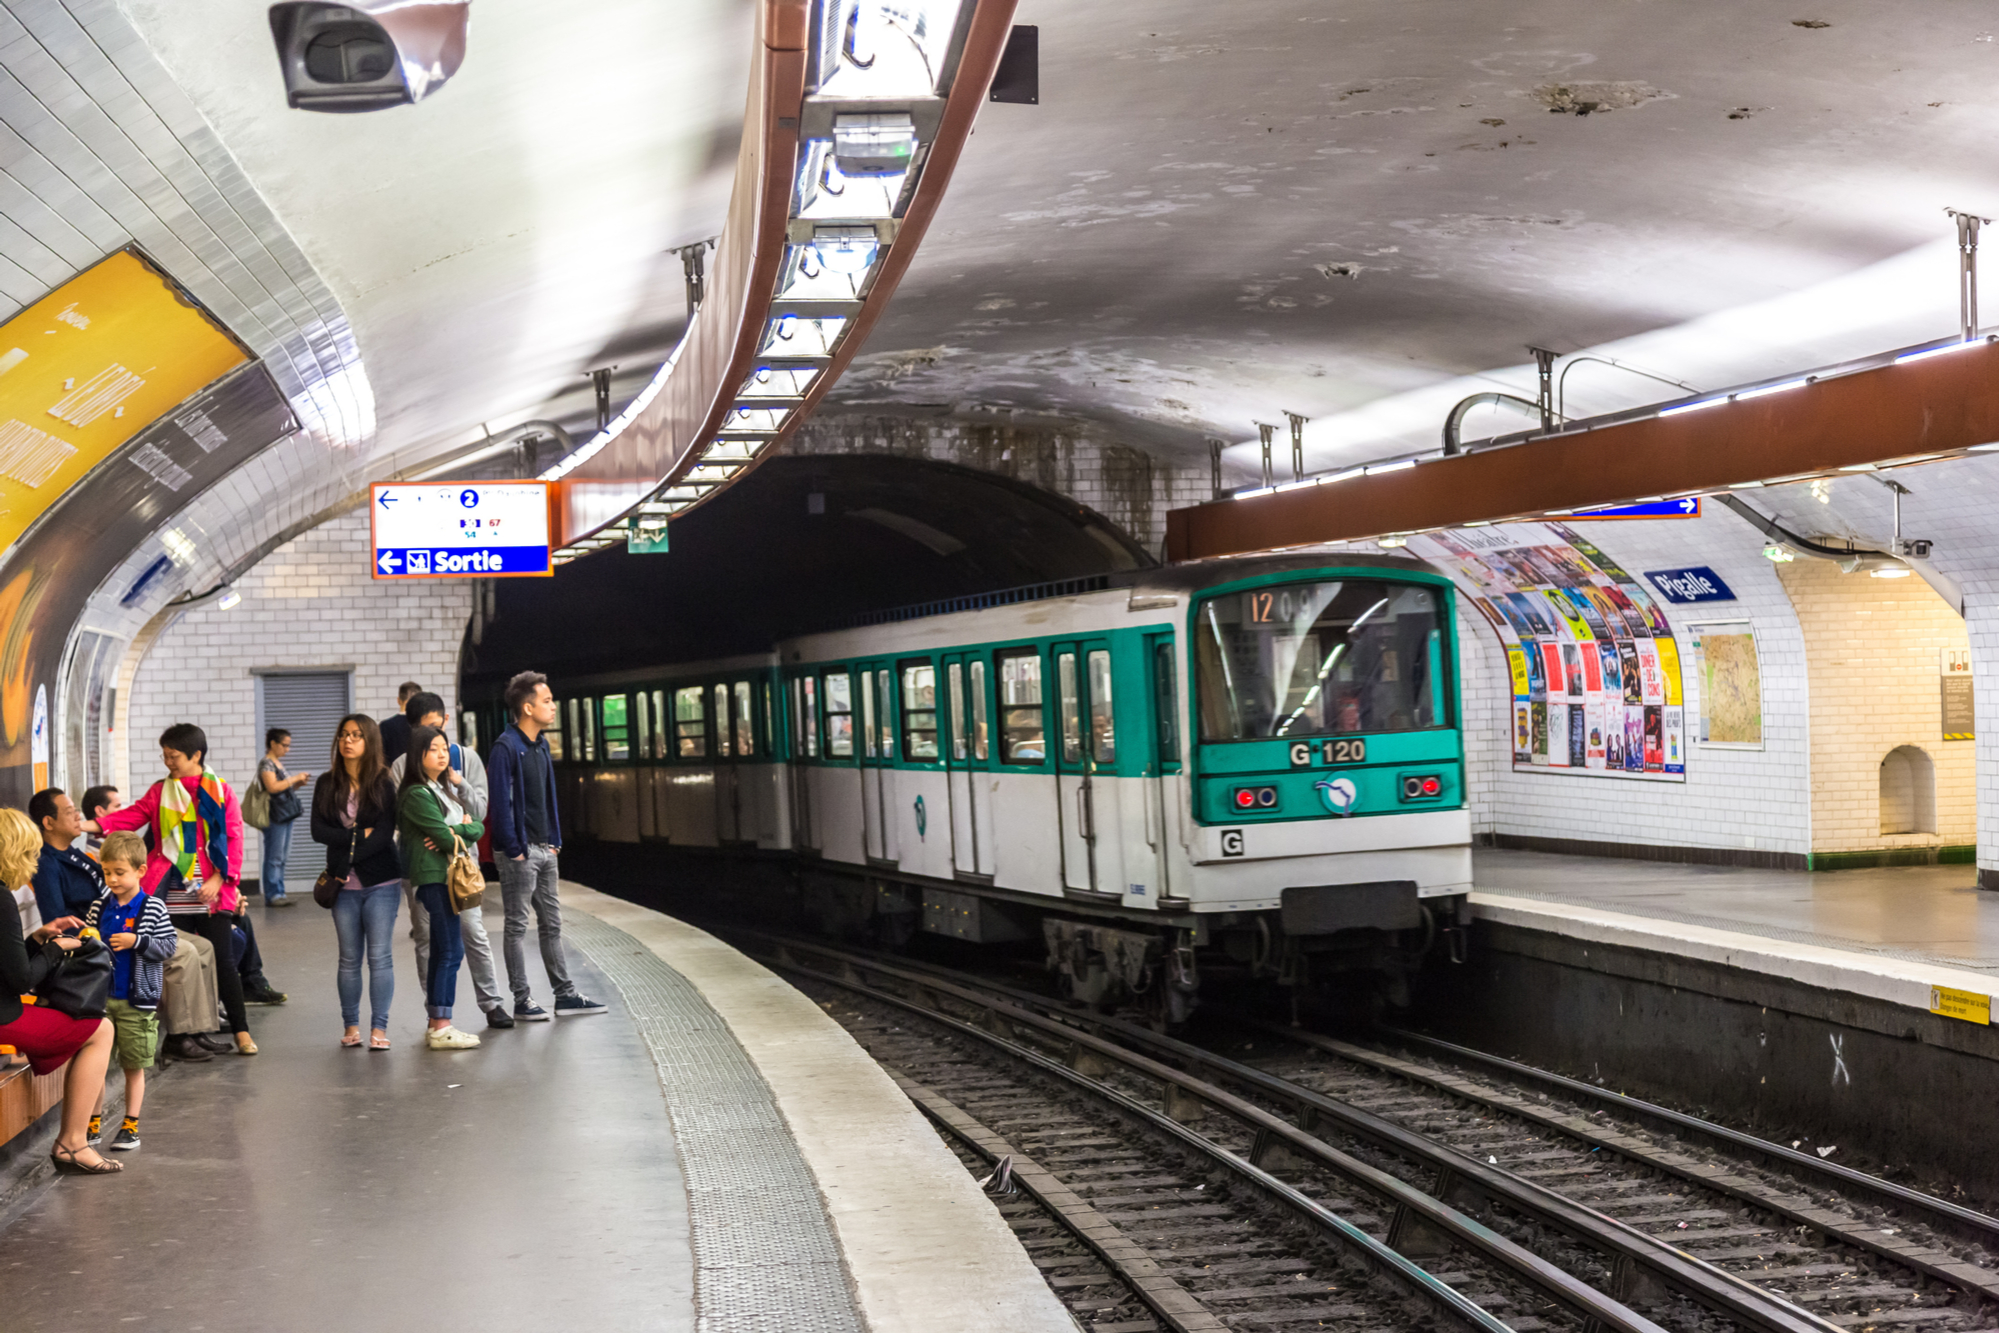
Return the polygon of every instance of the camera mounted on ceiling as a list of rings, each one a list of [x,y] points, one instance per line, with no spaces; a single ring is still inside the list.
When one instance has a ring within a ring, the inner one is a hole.
[[[415,103],[437,90],[458,70],[465,53],[469,0],[368,0],[356,5],[290,2],[271,5],[269,17],[291,108],[332,113],[359,113]]]

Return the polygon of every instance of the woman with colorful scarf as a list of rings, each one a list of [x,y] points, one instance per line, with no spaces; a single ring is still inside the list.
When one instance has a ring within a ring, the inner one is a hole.
[[[231,922],[240,902],[239,885],[244,835],[239,803],[233,791],[205,764],[208,744],[204,731],[191,723],[178,723],[163,732],[158,743],[169,775],[128,806],[101,814],[87,829],[100,833],[146,830],[151,847],[142,882],[145,891],[161,898],[176,928],[209,940],[221,961],[231,957]],[[249,1033],[241,977],[235,967],[216,967],[218,991],[240,1055],[255,1055],[259,1049]]]

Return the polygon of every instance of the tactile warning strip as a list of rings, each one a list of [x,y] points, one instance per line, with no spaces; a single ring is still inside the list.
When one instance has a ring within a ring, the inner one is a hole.
[[[623,1006],[649,1046],[667,1102],[688,1194],[695,1267],[697,1326],[701,1333],[861,1333],[850,1291],[817,1187],[776,1106],[771,1090],[715,1010],[687,979],[632,936],[581,911],[565,912],[564,933],[619,990]]]

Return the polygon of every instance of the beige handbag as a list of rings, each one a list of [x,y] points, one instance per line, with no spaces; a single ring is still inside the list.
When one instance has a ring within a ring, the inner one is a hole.
[[[454,832],[454,850],[448,863],[445,883],[454,914],[483,906],[484,879],[477,857],[466,848],[462,840]]]

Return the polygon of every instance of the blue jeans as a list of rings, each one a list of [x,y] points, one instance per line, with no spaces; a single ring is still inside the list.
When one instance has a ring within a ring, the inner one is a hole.
[[[337,982],[344,1026],[358,1026],[362,986],[361,973],[364,950],[368,964],[371,1029],[386,1029],[388,1013],[394,992],[392,947],[395,923],[401,900],[400,882],[392,881],[359,890],[341,890],[333,910],[339,945]]]
[[[267,903],[285,897],[284,870],[295,821],[286,821],[273,824],[263,832],[260,883],[262,895]]]
[[[425,983],[427,1014],[431,1019],[451,1019],[460,966],[465,956],[462,928],[458,914],[451,909],[447,887],[442,883],[419,885],[416,896],[428,915],[429,945]]]

